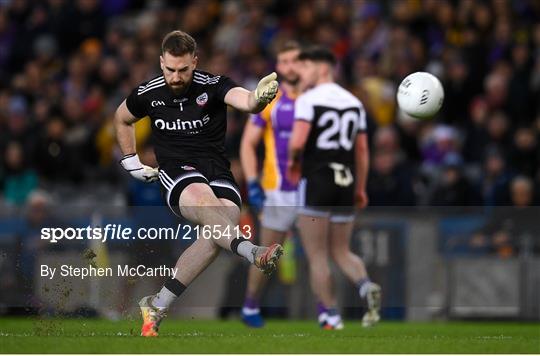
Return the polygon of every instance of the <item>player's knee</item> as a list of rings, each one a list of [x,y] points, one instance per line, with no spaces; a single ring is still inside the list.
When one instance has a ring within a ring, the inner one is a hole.
[[[218,199],[217,199],[208,185],[200,183],[193,183],[186,187],[181,193],[179,201],[180,205],[191,207],[198,207],[219,206],[220,204]]]
[[[213,207],[215,208],[219,207],[219,202],[217,198],[211,194],[200,194],[202,195],[196,197],[194,200],[194,206],[200,208],[206,208]]]

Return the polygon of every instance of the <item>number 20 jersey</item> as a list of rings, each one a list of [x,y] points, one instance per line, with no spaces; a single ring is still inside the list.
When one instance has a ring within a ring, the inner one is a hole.
[[[312,124],[304,152],[302,166],[302,175],[306,176],[322,167],[326,167],[333,163],[340,163],[352,169],[354,165],[354,148],[357,134],[366,132],[366,115],[362,103],[351,93],[335,83],[325,83],[319,85],[299,96],[295,104],[295,120],[305,120]]]

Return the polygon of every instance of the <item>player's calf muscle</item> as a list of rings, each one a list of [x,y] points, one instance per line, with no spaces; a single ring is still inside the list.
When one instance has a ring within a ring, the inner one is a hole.
[[[227,199],[221,198],[219,200],[221,204],[223,213],[227,216],[229,220],[236,224],[240,221],[240,208],[233,202]]]

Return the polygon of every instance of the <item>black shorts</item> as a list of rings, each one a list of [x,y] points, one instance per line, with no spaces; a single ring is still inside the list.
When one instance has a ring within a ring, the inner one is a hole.
[[[160,162],[159,173],[162,194],[164,199],[174,214],[181,217],[179,206],[179,199],[182,192],[189,184],[196,183],[204,183],[209,185],[217,198],[228,199],[240,207],[242,203],[239,189],[229,168],[229,166],[220,161],[211,159],[201,159],[197,160],[185,161],[168,160],[164,162]]]
[[[331,163],[317,169],[304,176],[299,184],[299,203],[300,207],[299,212],[305,215],[314,216],[329,217],[332,222],[346,222],[354,220],[354,200],[355,186],[354,175],[352,169],[342,164],[335,163]]]

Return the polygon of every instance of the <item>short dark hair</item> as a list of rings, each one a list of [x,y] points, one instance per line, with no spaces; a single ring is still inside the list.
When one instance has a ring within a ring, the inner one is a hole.
[[[300,44],[296,41],[292,40],[288,40],[278,46],[280,47],[277,48],[277,52],[278,56],[279,54],[294,50],[301,50],[301,48]]]
[[[181,56],[187,54],[195,54],[196,49],[197,45],[193,37],[185,32],[178,30],[170,32],[165,36],[163,40],[161,49],[163,55],[167,52],[174,56]]]
[[[309,60],[317,62],[324,62],[334,66],[337,62],[335,55],[328,49],[320,46],[312,46],[302,50],[298,58],[300,60]]]

